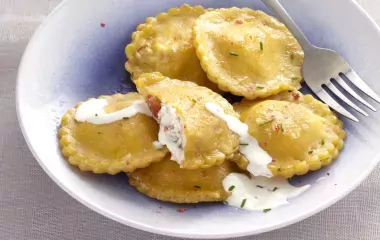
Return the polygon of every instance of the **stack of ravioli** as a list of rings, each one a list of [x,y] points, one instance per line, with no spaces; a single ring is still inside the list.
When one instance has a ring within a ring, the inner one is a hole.
[[[289,178],[295,175],[302,175],[329,165],[338,155],[343,146],[345,135],[342,123],[328,106],[308,95],[304,95],[299,92],[302,80],[301,69],[303,61],[303,51],[296,40],[284,25],[274,18],[260,11],[246,8],[208,9],[198,6],[185,5],[148,18],[145,23],[139,25],[132,35],[132,41],[126,48],[127,61],[126,67],[139,92],[98,97],[106,100],[108,104],[104,110],[108,114],[127,108],[137,101],[145,100],[152,113],[152,117],[140,113],[108,124],[98,124],[77,121],[75,115],[80,103],[63,116],[59,135],[62,152],[69,162],[83,171],[91,171],[97,174],[110,174],[127,173],[131,185],[147,196],[164,201],[188,203],[224,201],[230,193],[223,188],[222,181],[227,175],[234,172],[247,173],[248,160],[239,151],[239,136],[230,129],[227,123],[207,110],[206,103],[214,103],[221,107],[225,113],[248,125],[249,133],[272,158],[268,167],[274,176]],[[243,98],[240,102],[231,103],[224,97],[232,94]]]

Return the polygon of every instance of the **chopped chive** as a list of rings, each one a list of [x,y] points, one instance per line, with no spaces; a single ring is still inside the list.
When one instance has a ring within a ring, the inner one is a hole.
[[[98,116],[98,114],[95,114],[95,116]]]
[[[261,188],[262,188],[264,187],[260,185],[256,185],[256,187]]]
[[[293,77],[290,79],[295,80],[299,80],[299,77]]]
[[[130,76],[133,80],[134,75],[133,71],[131,74],[130,72]]]
[[[236,187],[232,185],[232,186],[229,187],[228,191],[231,191]]]
[[[247,143],[240,143],[240,146],[246,146],[250,144]]]
[[[192,99],[190,100],[194,103],[198,102],[194,99]]]
[[[120,126],[122,126],[122,123],[117,124]]]
[[[325,144],[325,140],[323,138],[321,141],[321,145],[323,146]]]
[[[102,134],[102,132],[98,132],[98,134]]]
[[[199,189],[201,189],[201,187],[197,185],[195,185],[192,187]]]
[[[264,86],[256,86],[256,89],[264,89]]]
[[[291,60],[295,59],[294,58],[294,54],[291,54],[290,57]]]
[[[229,54],[233,56],[240,56],[238,54],[232,51],[230,51]]]
[[[266,121],[258,125],[261,126],[262,126],[269,123],[273,122],[275,119],[271,119],[271,120]]]
[[[223,202],[224,204],[228,204],[228,202],[224,200]]]
[[[128,117],[123,117],[124,120],[128,119]]]
[[[263,51],[264,50],[263,46],[263,42],[260,41],[260,50]]]
[[[264,209],[263,212],[266,213],[272,210],[269,208],[268,209]]]
[[[280,127],[281,131],[284,132],[283,124],[281,122]]]
[[[274,192],[279,188],[275,187],[273,187],[275,188],[271,191]]]
[[[245,204],[247,200],[248,199],[243,199],[241,204],[240,208],[244,208]]]
[[[310,154],[314,153],[313,152],[313,150],[311,150],[307,153]]]

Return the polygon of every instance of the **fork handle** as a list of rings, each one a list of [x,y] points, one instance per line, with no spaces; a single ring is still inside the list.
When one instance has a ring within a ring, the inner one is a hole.
[[[298,41],[302,47],[304,51],[306,51],[314,46],[308,41],[308,40],[298,27],[278,0],[262,0],[262,1],[270,10],[272,12],[276,15],[279,20],[285,24],[285,25],[290,31]]]

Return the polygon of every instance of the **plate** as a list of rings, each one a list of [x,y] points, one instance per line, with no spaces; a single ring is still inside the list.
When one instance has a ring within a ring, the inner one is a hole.
[[[51,178],[70,195],[96,212],[129,226],[143,230],[171,236],[199,238],[225,238],[257,234],[286,226],[306,218],[326,208],[345,196],[362,182],[379,161],[380,125],[380,113],[373,113],[367,118],[358,116],[361,122],[357,124],[344,119],[347,133],[346,145],[339,158],[328,168],[291,180],[295,184],[312,184],[312,188],[286,206],[275,209],[268,213],[244,211],[219,204],[211,204],[185,205],[164,203],[150,199],[138,193],[130,186],[125,175],[107,176],[79,172],[76,168],[70,166],[60,153],[57,138],[57,131],[61,117],[65,111],[79,101],[100,95],[131,91],[135,89],[124,69],[125,56],[124,49],[137,25],[143,22],[145,18],[186,2],[192,5],[201,4],[207,7],[248,7],[268,11],[259,0],[186,0],[145,1],[123,0],[70,0],[62,3],[51,13],[37,31],[27,47],[20,66],[17,84],[17,110],[22,131],[28,144],[36,159]],[[282,3],[313,44],[334,49],[350,62],[353,67],[375,91],[380,92],[380,43],[380,35],[378,27],[354,1],[346,0],[322,0],[316,1],[294,0],[283,0]],[[187,208],[186,212],[176,212],[179,207]],[[324,180],[315,182],[323,176]]]

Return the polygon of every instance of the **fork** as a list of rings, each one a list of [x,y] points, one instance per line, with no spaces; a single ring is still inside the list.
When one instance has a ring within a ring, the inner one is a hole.
[[[374,100],[380,103],[380,98],[359,76],[350,66],[347,61],[334,51],[330,49],[320,48],[311,44],[292,19],[278,0],[262,0],[263,3],[276,15],[278,19],[284,23],[298,41],[300,44],[305,54],[304,61],[302,68],[302,74],[306,83],[313,92],[325,103],[342,115],[356,122],[360,121],[336,101],[325,89],[329,89],[333,94],[358,112],[366,116],[370,116],[347,97],[333,84],[332,79],[342,88],[354,98],[373,111],[377,111],[374,107],[357,94],[343,79],[344,77],[350,81],[355,86]]]

